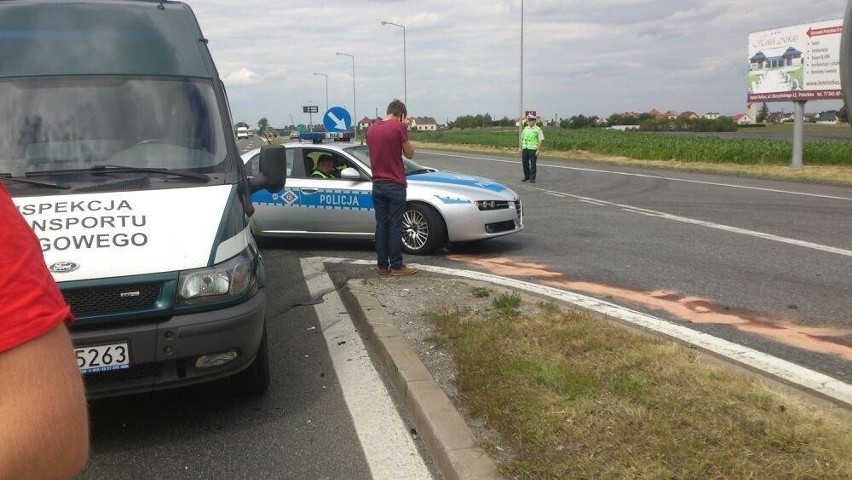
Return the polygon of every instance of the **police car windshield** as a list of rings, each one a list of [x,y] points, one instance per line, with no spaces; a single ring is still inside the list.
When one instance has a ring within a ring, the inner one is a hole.
[[[364,164],[370,167],[370,160],[368,147],[365,144],[351,147],[345,149],[346,152],[353,156]],[[430,171],[434,171],[434,169],[424,167],[412,160],[403,157],[402,158],[405,169],[405,174],[408,175],[418,173],[422,173]]]
[[[98,165],[118,164],[141,168],[174,169],[205,173],[217,173],[227,168],[225,139],[212,81],[207,79],[197,79],[154,77],[125,77],[72,76],[68,77],[32,77],[0,80],[0,115],[6,128],[6,134],[0,136],[0,171],[19,177],[26,172],[85,169]]]

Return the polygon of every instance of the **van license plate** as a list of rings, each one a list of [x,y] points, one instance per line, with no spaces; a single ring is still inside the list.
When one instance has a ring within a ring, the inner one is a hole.
[[[75,348],[78,367],[83,374],[106,372],[114,370],[126,369],[130,367],[128,343],[113,344]]]

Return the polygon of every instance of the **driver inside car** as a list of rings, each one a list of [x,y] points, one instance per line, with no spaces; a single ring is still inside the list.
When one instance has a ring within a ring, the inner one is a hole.
[[[322,154],[317,160],[316,166],[312,172],[310,176],[314,178],[333,179],[332,172],[334,169],[334,162],[331,155],[326,154]]]

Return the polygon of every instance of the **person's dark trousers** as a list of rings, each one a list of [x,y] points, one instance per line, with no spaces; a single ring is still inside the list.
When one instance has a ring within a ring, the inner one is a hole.
[[[405,209],[406,195],[406,187],[390,181],[373,182],[372,193],[376,222],[375,239],[377,258],[377,266],[381,269],[403,267],[401,227],[403,214]]]
[[[524,180],[536,180],[536,168],[537,156],[535,150],[523,149],[522,152],[522,164],[524,176]]]

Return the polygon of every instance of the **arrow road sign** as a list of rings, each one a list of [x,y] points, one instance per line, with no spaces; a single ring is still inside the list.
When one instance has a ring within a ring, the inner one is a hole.
[[[348,131],[352,126],[352,120],[348,111],[342,107],[336,107],[332,107],[324,114],[323,123],[327,131],[335,131],[339,132]]]

